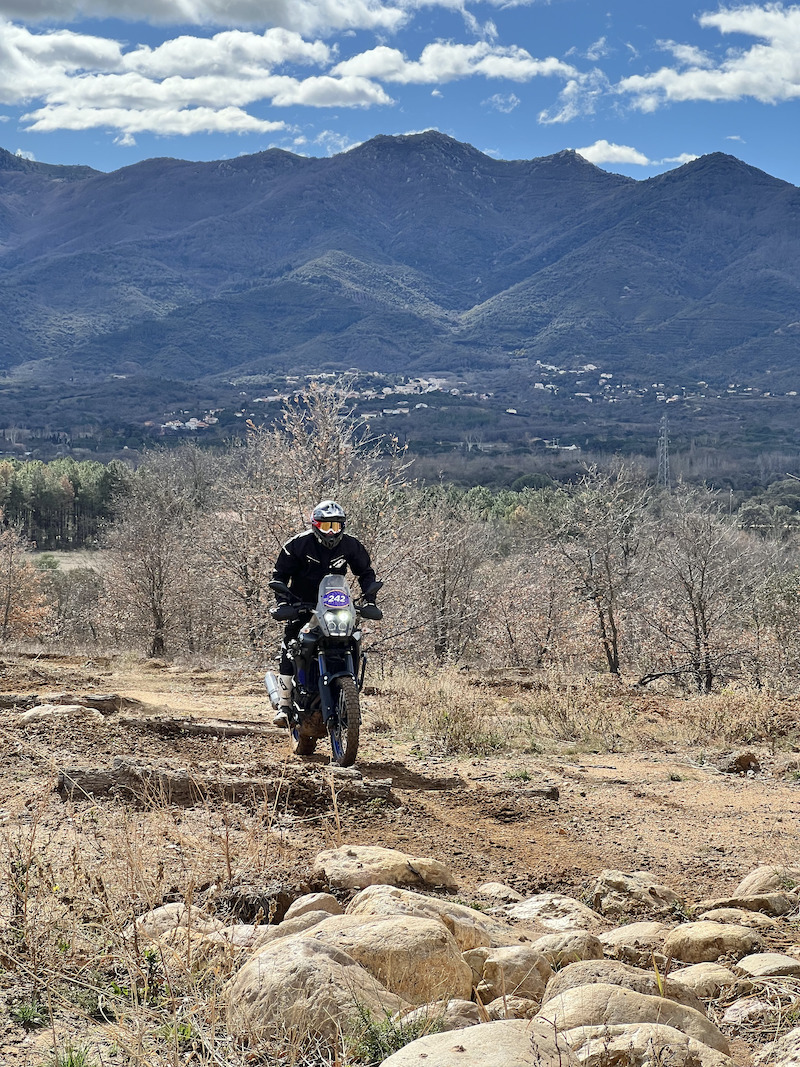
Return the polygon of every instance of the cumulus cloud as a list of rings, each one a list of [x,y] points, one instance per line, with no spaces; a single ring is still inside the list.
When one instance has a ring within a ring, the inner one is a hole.
[[[635,148],[610,142],[605,139],[601,139],[587,147],[575,149],[575,151],[590,162],[599,165],[606,163],[642,166],[658,166],[671,163],[675,163],[680,165],[690,162],[699,157],[685,152],[678,156],[654,160]]]
[[[649,74],[632,76],[621,80],[617,86],[618,92],[629,95],[636,107],[645,112],[651,112],[669,102],[694,100],[719,101],[752,98],[764,103],[773,103],[800,98],[800,6],[785,7],[776,3],[763,6],[752,5],[734,8],[722,8],[715,12],[701,15],[698,21],[702,27],[715,29],[724,34],[734,33],[757,39],[749,48],[729,50],[721,60],[715,62],[688,46],[683,46],[678,55],[682,69],[664,67]]]
[[[110,128],[119,130],[130,137],[136,133],[150,132],[162,135],[185,135],[217,132],[262,133],[285,129],[286,123],[261,120],[240,109],[231,107],[216,109],[201,107],[181,109],[172,107],[152,107],[142,110],[109,107],[83,108],[73,105],[55,105],[42,108],[23,116],[33,132],[53,132],[57,130],[85,130],[99,128]],[[131,144],[132,140],[123,138],[120,143]]]
[[[575,68],[555,58],[535,59],[526,50],[516,46],[500,47],[483,42],[468,45],[439,41],[425,46],[418,61],[409,60],[400,50],[382,45],[341,62],[333,68],[332,73],[338,75],[354,75],[383,81],[407,84],[439,84],[461,78],[477,75],[523,82],[539,76],[558,76],[566,78],[577,75]]]
[[[17,149],[15,153],[16,156],[25,159],[29,161],[35,161],[35,156],[32,152],[21,149]]]
[[[644,154],[632,147],[613,143],[605,139],[600,139],[590,146],[574,149],[578,154],[589,161],[597,165],[605,163],[622,163],[646,166],[651,163],[650,159]]]

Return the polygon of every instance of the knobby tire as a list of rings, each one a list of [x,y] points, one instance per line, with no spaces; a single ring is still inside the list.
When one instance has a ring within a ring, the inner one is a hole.
[[[354,680],[348,677],[343,677],[333,681],[333,690],[337,712],[336,723],[329,726],[333,762],[342,767],[351,766],[355,761],[358,749],[360,725],[360,709],[358,689]]]

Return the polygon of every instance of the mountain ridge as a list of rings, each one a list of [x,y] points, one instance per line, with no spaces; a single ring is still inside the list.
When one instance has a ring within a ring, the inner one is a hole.
[[[756,385],[793,389],[800,376],[793,324],[800,318],[800,190],[725,153],[712,153],[643,182],[602,170],[571,149],[529,160],[500,161],[442,133],[378,137],[330,158],[304,157],[277,148],[231,160],[195,162],[166,158],[146,160],[110,173],[29,161],[0,149],[0,312],[7,327],[0,342],[0,373],[11,391],[39,380],[73,382],[88,389],[114,375],[211,383],[239,376],[354,367],[377,371],[478,374],[530,391],[542,360],[568,369],[596,363],[608,374],[644,380],[659,366],[675,375],[746,379]]]

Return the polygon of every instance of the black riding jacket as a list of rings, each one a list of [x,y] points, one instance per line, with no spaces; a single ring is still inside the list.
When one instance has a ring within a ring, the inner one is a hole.
[[[316,603],[319,585],[323,577],[330,574],[344,575],[348,567],[358,579],[363,593],[376,579],[368,552],[358,539],[345,533],[336,547],[329,548],[321,544],[311,530],[290,538],[281,549],[274,568],[273,578],[289,586],[293,593],[307,603]]]

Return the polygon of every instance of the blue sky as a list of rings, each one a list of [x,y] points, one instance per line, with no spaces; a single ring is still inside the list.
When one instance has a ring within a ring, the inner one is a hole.
[[[211,161],[278,147],[308,155],[327,156],[379,134],[401,134],[435,128],[500,159],[529,159],[572,147],[605,169],[645,179],[708,152],[723,151],[800,186],[800,6],[770,3],[713,6],[688,0],[483,0],[79,0],[0,0],[0,147],[49,163],[83,163],[107,172],[156,155]]]

